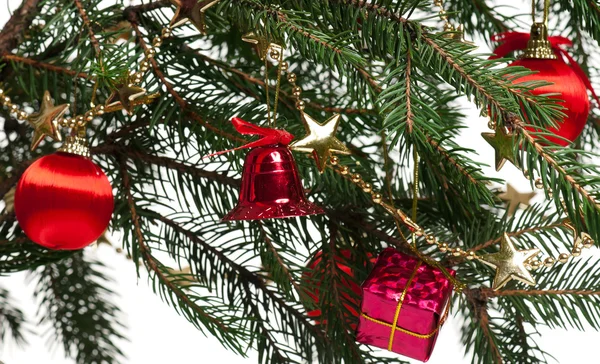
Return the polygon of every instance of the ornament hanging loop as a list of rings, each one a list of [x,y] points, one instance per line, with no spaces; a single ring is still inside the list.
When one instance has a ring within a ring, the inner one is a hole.
[[[536,22],[535,16],[536,10],[536,1],[532,0],[532,18],[533,22],[530,33],[530,38],[527,44],[527,47],[524,52],[519,58],[524,59],[558,59],[552,48],[548,38],[548,19],[550,4],[550,0],[544,0],[544,5],[543,22]]]

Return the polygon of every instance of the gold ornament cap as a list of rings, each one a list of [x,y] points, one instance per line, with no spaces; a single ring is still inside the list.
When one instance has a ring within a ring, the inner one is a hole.
[[[548,31],[547,27],[544,23],[536,22],[531,26],[530,37],[527,46],[524,52],[519,58],[524,59],[556,59],[557,57],[551,47],[548,37]]]
[[[78,155],[89,158],[91,156],[88,144],[84,137],[77,135],[70,135],[72,136],[67,136],[65,141],[63,145],[58,149],[59,152],[63,152]]]

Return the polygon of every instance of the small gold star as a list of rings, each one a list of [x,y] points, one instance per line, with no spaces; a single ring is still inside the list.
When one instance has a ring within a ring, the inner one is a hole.
[[[45,136],[49,136],[57,141],[61,141],[62,139],[58,126],[58,121],[68,109],[70,105],[68,104],[61,104],[55,107],[49,92],[45,91],[40,107],[40,109],[38,113],[31,114],[27,119],[30,125],[34,128],[34,132],[30,150],[34,150],[41,142]]]
[[[535,285],[536,283],[530,272],[525,268],[525,263],[530,259],[534,257],[540,252],[538,248],[525,250],[516,250],[510,237],[504,232],[500,246],[500,251],[496,253],[483,255],[479,259],[484,263],[496,269],[496,273],[492,287],[494,290],[498,290],[508,283],[510,280],[515,279],[530,285]]]
[[[537,194],[534,192],[523,193],[518,191],[511,185],[507,184],[507,191],[498,195],[499,198],[507,203],[508,211],[508,215],[513,215],[521,203],[522,204],[528,207],[530,200]]]
[[[496,133],[481,133],[482,137],[495,149],[495,167],[498,172],[504,165],[507,160],[514,164],[516,164],[514,149],[515,133],[508,133],[504,127],[501,126],[496,129]]]
[[[202,1],[194,0],[170,0],[171,3],[176,6],[176,11],[170,23],[171,27],[176,27],[190,21],[202,34],[206,34],[205,13],[208,9],[220,1],[221,0],[206,0]]]
[[[312,153],[316,162],[318,170],[322,173],[324,170],[327,162],[333,153],[346,154],[350,154],[350,150],[338,139],[335,136],[340,120],[340,114],[335,114],[323,123],[319,123],[302,110],[301,117],[308,134],[302,139],[295,142],[290,145],[291,149],[304,152]]]
[[[130,115],[133,113],[133,109],[135,105],[134,101],[140,97],[145,95],[146,91],[144,88],[135,85],[129,82],[124,83],[126,84],[121,85],[111,94],[106,103],[106,108],[116,106],[117,103],[120,103],[125,111]]]
[[[270,49],[275,49],[282,53],[283,47],[275,43],[271,43],[265,36],[258,35],[254,32],[250,32],[242,36],[242,41],[252,44],[255,48],[258,55],[261,60],[265,59]]]

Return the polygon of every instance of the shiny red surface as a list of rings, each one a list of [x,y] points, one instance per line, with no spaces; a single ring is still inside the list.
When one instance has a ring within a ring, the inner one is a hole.
[[[74,250],[83,248],[96,240],[108,226],[114,207],[112,188],[107,177],[101,169],[89,159],[78,155],[58,152],[38,159],[25,171],[17,186],[15,196],[15,213],[20,226],[31,240],[47,248],[57,250]]]
[[[352,256],[351,250],[347,249],[339,250],[339,255],[334,258],[337,269],[341,271],[345,274],[341,280],[341,285],[354,293],[354,295],[347,293],[342,290],[340,297],[342,302],[352,317],[347,317],[350,321],[357,322],[358,313],[357,310],[360,304],[360,300],[362,296],[362,291],[360,286],[355,277],[352,269],[343,263],[349,260]],[[306,290],[307,294],[317,306],[319,303],[320,286],[319,282],[310,281],[312,274],[307,272],[302,279],[310,285],[317,286],[312,290]],[[316,324],[326,323],[325,319],[320,321],[321,309],[316,309],[308,312],[308,316],[315,319]],[[321,262],[322,251],[319,251],[309,265],[309,268],[314,271]],[[356,323],[349,325],[353,330],[356,329]],[[371,258],[371,263],[375,263],[375,258]],[[330,264],[326,264],[326,270],[329,269]],[[370,253],[368,256],[371,257]]]
[[[401,295],[418,262],[416,258],[403,254],[392,248],[387,248],[380,254],[373,270],[362,285],[363,297],[361,308],[362,312],[372,318],[392,324]],[[428,334],[436,328],[445,307],[448,302],[452,289],[451,282],[445,277],[441,271],[425,264],[421,264],[405,296],[397,323],[398,327],[421,334]],[[437,338],[437,334],[428,339],[418,338],[396,330],[392,347],[393,351],[408,357],[427,362],[433,350]],[[387,349],[391,332],[391,328],[369,320],[361,316],[357,330],[357,341],[382,348]],[[450,270],[450,274],[454,275],[454,271]]]
[[[239,201],[236,207],[222,219],[223,221],[240,220],[249,220],[303,216],[323,213],[322,209],[306,199],[293,157],[287,146],[278,145],[274,146],[258,147],[251,150],[246,157],[242,175],[242,184]]]
[[[539,95],[553,93],[560,94],[553,97],[562,101],[558,103],[565,108],[561,111],[566,115],[564,119],[557,121],[558,128],[549,128],[549,131],[570,141],[574,141],[581,133],[586,123],[590,109],[590,103],[585,84],[570,66],[560,59],[552,60],[526,59],[521,59],[512,63],[511,66],[522,66],[538,73],[519,78],[513,82],[518,83],[537,80],[550,82],[553,84],[533,89],[532,94]],[[559,138],[548,137],[549,140],[565,147],[569,142]]]

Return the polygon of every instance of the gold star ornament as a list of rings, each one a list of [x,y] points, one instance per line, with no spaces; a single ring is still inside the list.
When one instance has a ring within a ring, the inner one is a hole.
[[[501,126],[496,129],[496,133],[481,133],[482,137],[495,149],[495,167],[498,172],[502,168],[507,160],[516,165],[516,159],[514,151],[515,134],[507,132],[504,127]]]
[[[514,279],[530,285],[535,285],[536,283],[530,272],[527,269],[525,265],[527,261],[539,254],[539,249],[517,250],[514,245],[510,237],[504,232],[500,245],[500,252],[484,255],[479,258],[482,262],[496,269],[496,274],[493,283],[492,288],[496,290],[500,289],[510,281]]]
[[[116,90],[112,93],[106,103],[106,108],[115,107],[119,102],[125,111],[130,115],[132,115],[135,104],[135,100],[147,94],[145,89],[134,84],[129,82],[123,84],[118,86]]]
[[[205,13],[208,9],[218,3],[220,0],[206,0],[202,1],[194,0],[170,0],[171,3],[176,6],[176,11],[170,23],[171,27],[176,27],[190,21],[202,34],[206,34]]]
[[[342,154],[350,154],[350,150],[338,139],[335,136],[340,120],[340,115],[336,114],[323,123],[319,123],[306,113],[302,111],[301,116],[304,126],[307,131],[307,135],[302,139],[292,143],[289,147],[293,150],[312,153],[316,162],[318,170],[323,173],[327,162],[333,153]]]
[[[39,112],[31,114],[27,119],[30,125],[34,128],[34,132],[30,150],[34,150],[41,142],[46,135],[57,141],[61,141],[62,139],[58,126],[58,120],[63,117],[63,116],[70,106],[69,104],[62,104],[55,106],[53,101],[49,92],[45,91],[40,107]]]
[[[242,36],[242,40],[253,45],[260,59],[263,60],[267,57],[269,50],[274,49],[280,52],[279,54],[282,54],[283,48],[281,45],[275,43],[269,42],[269,40],[264,36],[259,35],[253,32],[250,32]]]
[[[522,193],[518,191],[511,185],[507,184],[507,191],[498,195],[499,198],[507,203],[508,211],[508,215],[513,215],[519,206],[520,205],[528,206],[530,201],[536,194],[535,192]]]

